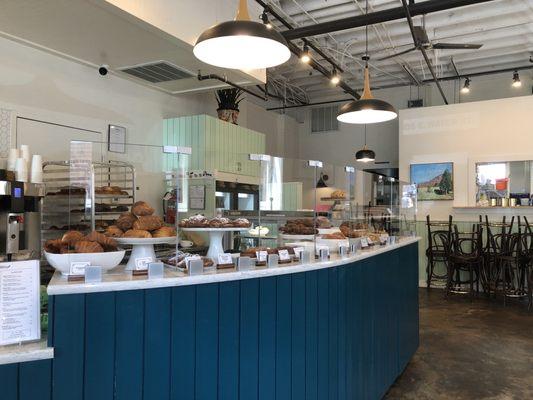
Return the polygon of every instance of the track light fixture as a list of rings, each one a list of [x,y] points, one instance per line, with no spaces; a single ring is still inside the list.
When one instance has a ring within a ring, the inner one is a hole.
[[[470,82],[471,84],[470,78],[467,77],[465,80],[464,85],[461,89],[461,93],[466,94],[470,92]]]
[[[300,61],[305,64],[307,64],[311,61],[311,57],[308,46],[306,45],[304,45],[303,50],[300,55]]]
[[[265,9],[262,14],[261,13],[260,18],[265,26],[268,28],[266,29],[272,29],[273,27],[269,19],[268,15]]]
[[[338,73],[335,68],[334,68],[330,79],[331,83],[336,86],[337,85],[340,83],[341,79],[340,75]]]
[[[248,9],[247,0],[240,0],[235,20],[220,23],[204,31],[199,37],[193,49],[194,55],[201,61],[214,66],[233,69],[259,69],[273,67],[285,63],[289,59],[291,54],[286,41],[282,35],[274,29],[269,29],[267,25],[259,22],[251,21]]]
[[[513,74],[513,81],[512,86],[516,88],[520,88],[522,85],[519,75],[518,71],[516,69]]]

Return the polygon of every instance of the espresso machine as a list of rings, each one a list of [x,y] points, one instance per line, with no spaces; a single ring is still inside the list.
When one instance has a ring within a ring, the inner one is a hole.
[[[27,183],[14,181],[0,180],[0,260],[5,261],[33,259],[39,259],[41,250],[41,206],[45,191],[44,184]]]

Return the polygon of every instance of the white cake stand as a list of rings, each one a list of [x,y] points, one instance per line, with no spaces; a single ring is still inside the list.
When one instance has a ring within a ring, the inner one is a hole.
[[[210,258],[216,263],[218,259],[218,255],[224,253],[222,241],[223,237],[226,232],[242,232],[247,231],[251,228],[227,227],[229,228],[180,228],[181,231],[188,232],[203,232],[208,233],[209,237],[209,248],[206,256]]]
[[[148,238],[114,238],[119,244],[132,245],[132,251],[125,270],[131,271],[136,269],[137,260],[141,260],[151,262],[156,261],[156,256],[154,248],[154,244],[171,244],[176,243],[176,237]]]

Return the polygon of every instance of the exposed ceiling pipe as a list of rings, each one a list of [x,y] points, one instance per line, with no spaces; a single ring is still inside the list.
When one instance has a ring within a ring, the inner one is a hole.
[[[207,80],[214,79],[212,80],[217,80],[225,83],[233,87],[241,90],[251,95],[264,101],[268,101],[268,97],[266,96],[262,96],[244,87],[234,83],[230,81],[225,77],[215,74],[202,75],[200,70],[198,73],[197,77],[199,81]]]
[[[289,23],[266,3],[262,0],[255,0],[260,5],[285,26],[289,29],[293,29],[292,25]],[[342,72],[344,71],[337,63],[324,53],[316,46],[308,40],[304,39],[304,43],[306,44],[320,55],[334,67],[337,71]],[[323,75],[329,80],[331,77],[331,72],[312,58],[309,65]],[[360,98],[360,94],[345,83],[342,79],[338,86],[344,90],[348,94],[349,94],[358,100]],[[288,41],[289,48],[293,54],[295,54],[298,58],[300,55],[300,48],[292,42]]]
[[[430,71],[434,81],[442,97],[445,104],[449,104],[441,85],[440,84],[437,76],[425,49],[418,40],[414,30],[414,26],[407,1],[408,0],[402,0],[403,7],[405,11],[405,15],[409,26],[415,47],[419,49],[423,56],[428,68]]]
[[[403,7],[398,7],[372,13],[365,15],[360,15],[333,21],[329,21],[288,30],[280,33],[288,40],[292,40],[319,35],[381,23],[405,18],[405,11]],[[408,5],[411,16],[427,14],[470,5],[488,2],[493,0],[428,0],[423,2]]]

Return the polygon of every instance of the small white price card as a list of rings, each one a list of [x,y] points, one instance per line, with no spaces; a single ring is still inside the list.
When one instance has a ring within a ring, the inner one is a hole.
[[[257,261],[260,262],[265,262],[267,261],[268,253],[267,251],[257,251],[256,253]]]
[[[369,245],[369,240],[366,238],[361,238],[361,247],[363,248],[367,248]]]
[[[304,247],[295,247],[294,250],[294,252],[297,258],[301,259],[302,254],[304,251],[305,250]]]
[[[388,238],[389,236],[385,234],[381,234],[380,237],[380,243],[383,244],[387,244],[388,240]]]
[[[367,244],[370,246],[374,244],[373,240],[369,237],[367,239]]]
[[[70,266],[69,275],[80,276],[84,276],[86,267],[91,265],[90,262],[71,262]]]
[[[40,339],[41,335],[40,318],[40,269],[38,260],[33,260],[29,261],[7,262],[0,263],[0,345],[5,345]]]
[[[154,261],[152,258],[153,257],[143,257],[141,258],[137,258],[135,261],[135,270],[138,271],[143,271],[148,269],[148,264]]]
[[[279,256],[279,260],[282,261],[290,261],[291,258],[288,250],[284,249],[280,250],[279,250],[278,254]]]
[[[221,265],[226,265],[233,264],[233,261],[232,257],[230,253],[224,253],[218,255],[218,264]]]

